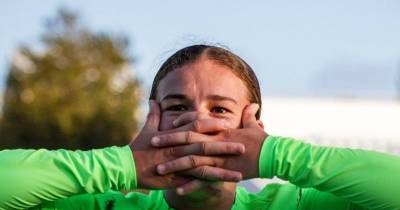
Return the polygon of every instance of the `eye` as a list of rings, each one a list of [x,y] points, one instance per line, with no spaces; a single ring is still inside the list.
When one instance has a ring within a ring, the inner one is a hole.
[[[187,107],[183,105],[173,105],[168,107],[164,110],[171,111],[186,111],[187,109]]]
[[[213,107],[211,110],[211,112],[215,113],[222,114],[230,112],[231,111],[223,107]]]

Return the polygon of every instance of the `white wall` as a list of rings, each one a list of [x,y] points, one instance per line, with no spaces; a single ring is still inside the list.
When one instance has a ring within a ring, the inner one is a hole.
[[[400,102],[394,101],[381,101],[342,99],[318,99],[296,98],[265,98],[264,101],[262,118],[266,129],[270,134],[288,136],[298,138],[303,138],[307,141],[325,145],[353,147],[371,149],[400,154]]]

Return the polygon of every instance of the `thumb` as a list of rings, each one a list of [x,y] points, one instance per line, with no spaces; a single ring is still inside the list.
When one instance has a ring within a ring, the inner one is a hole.
[[[259,108],[259,105],[255,103],[253,103],[249,105],[244,109],[242,117],[242,122],[243,128],[255,127],[259,127],[259,124],[256,118],[256,114]]]
[[[144,129],[155,130],[157,131],[159,129],[160,117],[160,109],[158,103],[157,103],[153,100],[149,100],[149,112],[147,116],[146,123],[145,121]]]

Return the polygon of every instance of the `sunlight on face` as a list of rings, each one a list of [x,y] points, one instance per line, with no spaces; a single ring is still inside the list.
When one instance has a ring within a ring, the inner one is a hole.
[[[186,65],[171,72],[161,81],[158,87],[157,100],[160,104],[162,114],[160,126],[160,130],[167,130],[174,127],[172,122],[183,113],[192,112],[198,112],[204,117],[217,118],[229,122],[232,128],[240,127],[243,109],[250,103],[248,99],[248,92],[244,83],[227,67],[219,65],[208,59],[203,57],[194,63]]]

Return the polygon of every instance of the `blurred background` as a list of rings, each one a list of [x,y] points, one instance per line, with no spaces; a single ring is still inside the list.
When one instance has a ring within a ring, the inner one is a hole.
[[[269,133],[297,137],[316,144],[372,149],[400,155],[400,34],[400,2],[395,0],[379,1],[375,0],[295,1],[265,1],[237,2],[225,0],[183,1],[166,0],[162,1],[80,1],[44,0],[39,3],[32,1],[4,1],[0,3],[0,89],[1,95],[0,148],[50,148],[85,149],[126,144],[135,134],[142,123],[147,110],[146,103],[152,80],[160,64],[175,51],[187,45],[202,43],[216,43],[226,46],[245,60],[253,67],[260,80],[264,102],[262,118]],[[257,180],[250,188],[259,186]]]

